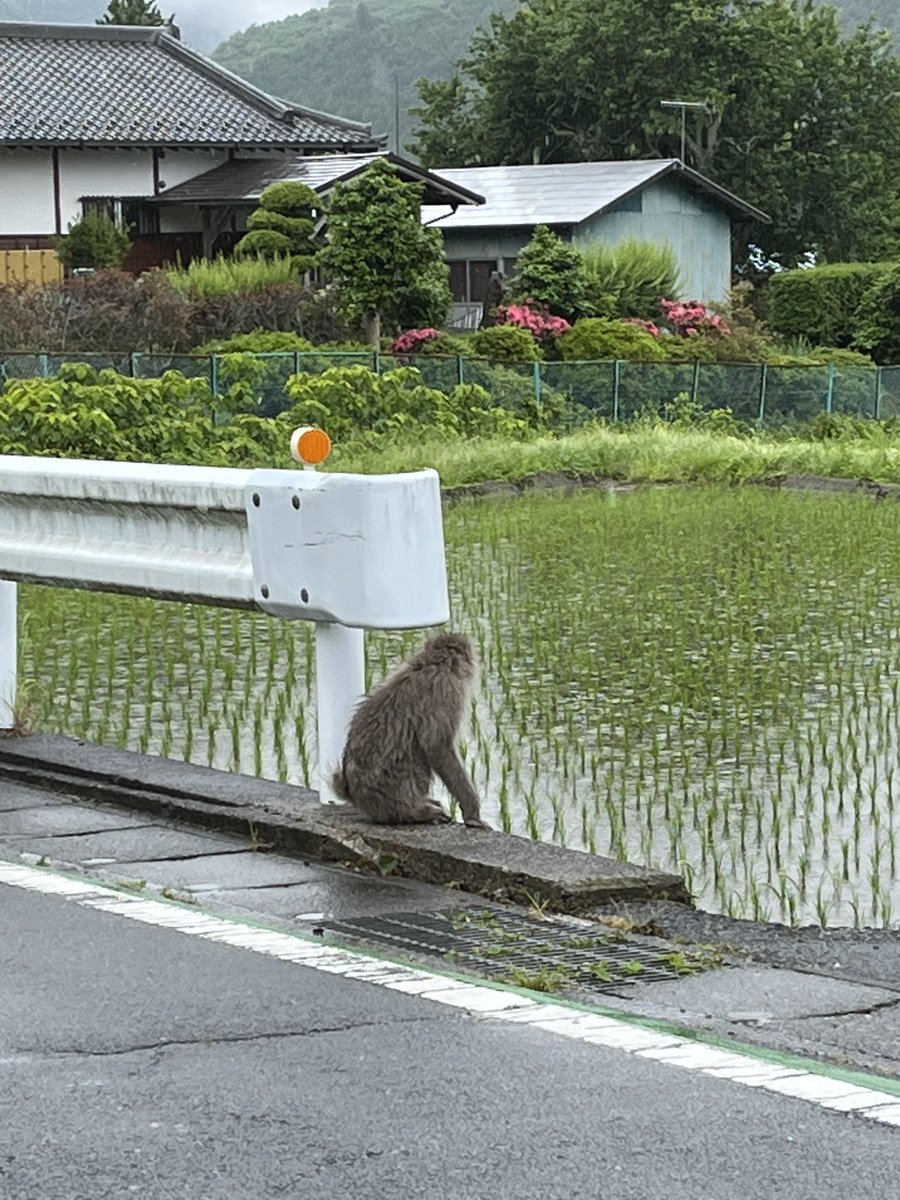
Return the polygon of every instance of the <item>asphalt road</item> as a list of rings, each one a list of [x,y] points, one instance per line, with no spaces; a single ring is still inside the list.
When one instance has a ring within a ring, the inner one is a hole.
[[[626,1200],[850,1200],[900,1195],[900,1130],[531,1028],[478,1019],[418,998],[74,905],[66,900],[0,885],[0,1198],[14,1200],[264,1200],[282,1197],[459,1200],[574,1200],[581,1197]]]

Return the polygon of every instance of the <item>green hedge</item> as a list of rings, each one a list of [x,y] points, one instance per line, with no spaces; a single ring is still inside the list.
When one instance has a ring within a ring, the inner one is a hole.
[[[807,269],[796,269],[772,276],[768,286],[768,317],[771,328],[783,338],[803,338],[816,345],[847,347],[853,343],[855,335],[854,314],[864,294],[878,277],[888,270],[891,263],[838,263]]]

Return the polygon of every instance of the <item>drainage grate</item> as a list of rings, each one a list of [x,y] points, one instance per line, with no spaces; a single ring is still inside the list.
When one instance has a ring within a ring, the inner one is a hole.
[[[427,912],[402,912],[326,924],[329,933],[410,952],[441,957],[448,964],[504,982],[541,991],[587,990],[600,993],[615,992],[635,983],[668,981],[721,965],[714,956],[699,956],[691,952],[638,943],[619,932],[592,932],[503,911],[459,909]]]

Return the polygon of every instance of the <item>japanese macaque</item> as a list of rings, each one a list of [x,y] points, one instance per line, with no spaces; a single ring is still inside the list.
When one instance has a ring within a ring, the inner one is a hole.
[[[431,638],[410,661],[403,665],[363,700],[352,717],[340,768],[331,779],[335,793],[381,824],[448,822],[453,819],[444,807],[428,795],[433,777],[436,773],[460,807],[466,826],[490,829],[480,818],[480,800],[455,746],[467,706],[479,673],[472,643],[462,635],[447,633]]]

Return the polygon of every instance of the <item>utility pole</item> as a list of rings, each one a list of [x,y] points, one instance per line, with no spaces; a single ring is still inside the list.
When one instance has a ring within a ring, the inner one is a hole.
[[[665,109],[680,109],[681,117],[680,161],[685,165],[686,135],[686,114],[687,110],[709,112],[709,102],[693,102],[678,100],[660,100],[660,106]]]

